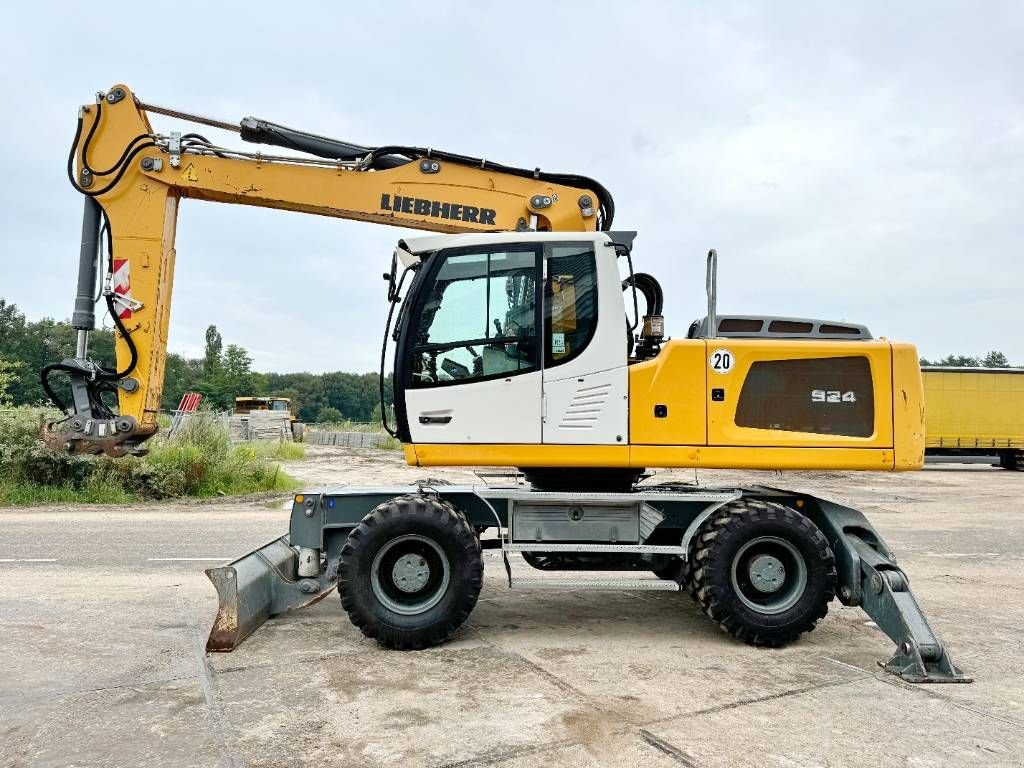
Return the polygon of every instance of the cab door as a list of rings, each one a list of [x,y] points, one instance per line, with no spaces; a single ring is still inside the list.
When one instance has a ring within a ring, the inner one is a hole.
[[[615,249],[603,246],[602,240],[554,242],[547,243],[544,288],[544,366],[543,381],[544,399],[543,442],[547,444],[628,445],[628,402],[627,329]]]
[[[538,444],[541,440],[542,378],[539,343],[541,246],[530,244],[503,244],[438,251],[424,268],[428,271],[415,297],[405,344],[412,351],[404,388],[406,416],[412,443],[511,444]]]

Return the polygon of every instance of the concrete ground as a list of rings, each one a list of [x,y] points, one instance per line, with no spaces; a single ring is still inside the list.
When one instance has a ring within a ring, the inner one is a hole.
[[[285,531],[287,515],[276,502],[234,502],[0,510],[0,766],[521,766],[1011,766],[1024,764],[1024,475],[977,466],[942,465],[903,475],[700,472],[702,484],[751,480],[804,488],[862,507],[895,549],[929,618],[961,667],[977,681],[970,685],[911,686],[881,672],[875,663],[888,657],[892,646],[861,611],[834,606],[814,632],[784,650],[758,650],[733,641],[698,612],[684,593],[509,592],[498,559],[489,558],[482,598],[466,626],[444,647],[414,653],[384,652],[350,625],[335,595],[307,610],[271,620],[233,654],[204,655],[204,639],[216,609],[216,596],[201,570],[250,550]],[[311,482],[423,476],[391,454],[320,449],[290,470]],[[468,474],[430,472],[462,481]]]

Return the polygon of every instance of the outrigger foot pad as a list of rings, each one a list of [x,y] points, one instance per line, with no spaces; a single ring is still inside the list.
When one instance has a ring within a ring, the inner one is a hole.
[[[298,554],[290,545],[288,536],[282,536],[225,566],[207,569],[205,572],[217,590],[219,601],[218,612],[205,647],[208,652],[231,652],[271,616],[291,610],[308,606],[324,598],[336,586],[336,576],[328,575],[322,567],[320,576],[311,578],[298,577]]]

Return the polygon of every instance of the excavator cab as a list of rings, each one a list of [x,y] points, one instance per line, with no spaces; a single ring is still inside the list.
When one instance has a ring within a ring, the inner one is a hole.
[[[622,293],[614,236],[607,233],[510,233],[405,239],[402,248],[416,257],[416,271],[397,325],[394,376],[398,436],[406,443],[456,446],[625,444],[628,429],[627,350]],[[565,414],[556,420],[544,417],[551,404]]]

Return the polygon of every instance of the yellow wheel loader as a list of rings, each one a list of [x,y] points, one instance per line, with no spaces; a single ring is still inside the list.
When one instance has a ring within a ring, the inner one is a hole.
[[[422,649],[447,640],[469,615],[481,591],[484,547],[497,549],[509,588],[687,591],[722,629],[750,645],[779,646],[794,640],[824,618],[833,599],[862,608],[898,646],[884,668],[914,682],[966,680],[923,615],[890,549],[860,511],[806,494],[767,487],[714,487],[658,482],[648,470],[669,467],[899,471],[919,469],[923,462],[925,409],[915,347],[872,337],[863,325],[801,318],[717,314],[714,251],[707,259],[708,311],[682,338],[666,338],[662,289],[652,275],[634,271],[634,233],[612,230],[613,198],[599,183],[582,176],[517,168],[439,150],[404,146],[364,147],[249,118],[235,124],[144,103],[120,84],[82,107],[67,172],[86,200],[74,325],[80,332],[76,357],[44,368],[43,381],[58,373],[68,376],[74,401],[65,405],[48,389],[67,417],[46,427],[47,442],[60,449],[121,455],[142,452],[155,429],[166,353],[178,205],[182,198],[269,207],[415,228],[435,233],[399,240],[385,277],[390,311],[381,352],[381,381],[392,348],[395,415],[385,427],[403,442],[406,460],[416,466],[510,466],[520,469],[520,482],[458,486],[426,481],[412,485],[313,489],[295,496],[287,534],[225,567],[207,570],[221,598],[208,649],[231,650],[272,615],[310,604],[336,590],[354,626],[390,649]],[[244,140],[290,148],[290,154],[272,155],[216,145],[197,133],[156,134],[148,112],[234,131]],[[117,369],[103,369],[87,355],[97,279],[116,327]],[[102,397],[116,392],[117,407]]]

